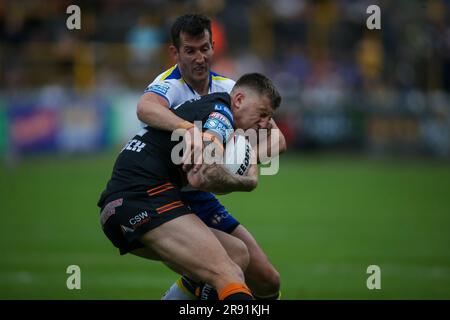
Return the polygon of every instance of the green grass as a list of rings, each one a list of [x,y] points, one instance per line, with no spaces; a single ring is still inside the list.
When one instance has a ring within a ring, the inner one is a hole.
[[[262,177],[257,190],[252,193],[238,193],[221,197],[224,204],[255,236],[281,274],[283,299],[450,299],[450,165],[429,160],[372,160],[359,157],[317,156],[285,156],[281,158],[280,171],[277,175]],[[110,174],[114,155],[68,159],[36,158],[27,160],[12,168],[0,167],[0,210],[1,218],[0,251],[0,299],[158,299],[177,276],[158,262],[151,262],[132,256],[119,256],[100,229],[96,201]],[[73,264],[81,267],[81,290],[67,290],[66,285],[66,267]],[[366,268],[373,264],[381,266],[381,290],[368,290],[366,286]]]

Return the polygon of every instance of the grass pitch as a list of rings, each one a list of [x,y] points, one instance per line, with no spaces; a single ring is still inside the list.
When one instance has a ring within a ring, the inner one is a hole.
[[[286,155],[281,157],[280,171],[276,176],[263,176],[258,187],[253,193],[237,193],[220,197],[228,209],[252,232],[281,274],[283,299],[450,299],[450,165],[431,160],[376,160],[358,157]],[[0,167],[0,212],[1,218],[0,299],[158,299],[177,277],[160,263],[147,261],[133,256],[119,256],[100,229],[96,202],[110,175],[115,155],[107,155],[71,158],[35,158],[26,160],[14,167]],[[81,290],[68,290],[66,285],[68,265],[78,265],[81,269]],[[381,290],[368,290],[366,286],[368,265],[378,265],[381,269]]]

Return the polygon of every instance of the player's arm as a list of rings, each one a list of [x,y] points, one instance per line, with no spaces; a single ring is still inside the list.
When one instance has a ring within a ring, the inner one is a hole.
[[[253,161],[250,166],[249,171],[247,176],[242,176],[229,172],[222,164],[202,164],[198,172],[194,172],[194,170],[190,170],[187,175],[188,182],[195,188],[204,191],[212,192],[220,194],[224,194],[237,191],[244,191],[248,192],[253,190],[256,188],[258,181],[258,168],[254,160]],[[255,155],[251,155],[254,159]]]
[[[177,129],[186,129],[186,135],[193,137],[200,134],[200,132],[195,133],[194,131],[198,130],[193,124],[181,118],[171,111],[169,107],[169,103],[167,99],[153,92],[147,92],[141,97],[137,107],[137,113],[138,119],[154,128],[169,131],[173,131]],[[194,139],[190,139],[192,144],[190,150],[192,150],[192,155],[196,154],[201,157],[201,153],[202,143]],[[186,154],[183,162],[190,157],[190,154]],[[198,163],[202,159],[194,159],[194,163]],[[198,169],[198,165],[194,165],[194,169]]]
[[[272,154],[276,149],[274,144],[278,143],[278,155],[284,152],[287,150],[287,146],[285,138],[281,131],[278,127],[272,118],[269,123],[269,128],[268,132],[267,137],[263,139],[258,141],[258,163],[260,163],[260,156],[266,156],[270,158],[276,156],[277,154]],[[278,136],[278,141],[272,142],[271,135],[273,130],[277,130]]]
[[[206,161],[198,167],[198,171],[194,170],[187,170],[187,178],[190,184],[195,188],[200,190],[223,194],[235,191],[251,191],[256,188],[258,181],[258,169],[256,163],[256,154],[252,151],[250,161],[249,175],[243,176],[231,173],[222,164],[215,162],[211,163]],[[212,112],[204,124],[203,129],[208,131],[203,133],[203,138],[205,146],[204,151],[208,147],[214,147],[214,153],[223,159],[224,143],[230,139],[234,131],[231,115],[231,110],[224,106],[220,112]]]
[[[149,92],[142,95],[138,104],[137,109],[137,115],[139,120],[149,125],[154,128],[168,131],[172,131],[178,129],[180,124],[185,121],[170,110],[168,101],[157,93]]]

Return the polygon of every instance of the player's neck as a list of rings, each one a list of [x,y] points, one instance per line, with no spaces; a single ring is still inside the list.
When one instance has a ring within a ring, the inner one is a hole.
[[[201,96],[206,95],[209,93],[209,78],[205,81],[199,81],[195,82],[193,81],[187,82],[191,88]]]

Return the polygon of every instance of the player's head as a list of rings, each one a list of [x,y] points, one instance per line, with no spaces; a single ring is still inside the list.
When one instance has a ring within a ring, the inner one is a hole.
[[[280,105],[281,101],[281,97],[278,91],[270,79],[263,75],[258,73],[246,74],[239,78],[231,92],[231,103],[234,119],[237,127],[245,130],[251,128],[256,129],[267,129],[274,112]]]
[[[211,27],[211,23],[210,19],[203,15],[195,14],[187,14],[176,19],[171,29],[171,36],[172,42],[170,49],[180,69],[183,78],[189,83],[197,83],[209,80],[209,74],[213,52],[213,47]]]

